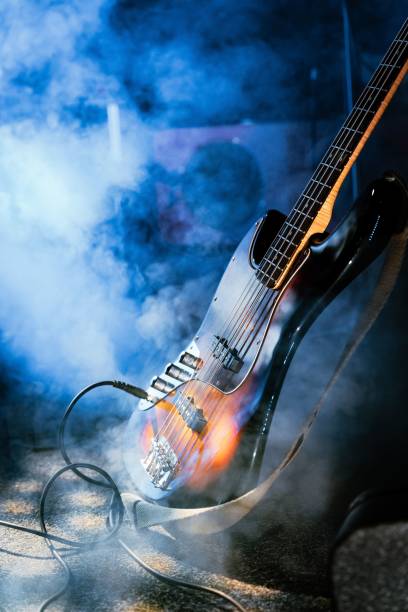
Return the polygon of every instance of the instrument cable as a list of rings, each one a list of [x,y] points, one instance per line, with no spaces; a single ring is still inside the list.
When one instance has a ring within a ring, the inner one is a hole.
[[[60,553],[61,551],[55,548],[54,542],[76,549],[85,549],[92,548],[99,544],[106,543],[117,536],[124,519],[124,507],[117,485],[108,473],[103,469],[93,464],[85,462],[72,462],[66,449],[65,442],[65,430],[68,419],[74,407],[83,396],[98,387],[109,386],[116,388],[142,399],[148,399],[148,394],[143,390],[128,383],[114,380],[104,380],[90,385],[82,389],[70,402],[61,420],[58,433],[58,441],[59,449],[66,465],[54,473],[45,485],[40,498],[39,515],[41,530],[31,528],[7,521],[0,520],[0,526],[13,529],[34,535],[45,539],[53,557],[57,560],[64,571],[65,577],[64,584],[51,596],[40,605],[39,612],[44,612],[48,606],[64,594],[68,588],[72,576],[70,568]],[[48,532],[45,520],[45,502],[51,487],[60,476],[67,471],[71,471],[87,482],[112,490],[112,495],[107,521],[107,535],[85,542],[68,539]],[[172,577],[155,569],[144,561],[120,538],[115,538],[124,551],[147,572],[166,584],[179,588],[186,588],[217,596],[223,599],[241,612],[246,612],[242,605],[229,595],[217,589],[207,586]],[[103,479],[96,479],[83,473],[80,468],[97,472]]]

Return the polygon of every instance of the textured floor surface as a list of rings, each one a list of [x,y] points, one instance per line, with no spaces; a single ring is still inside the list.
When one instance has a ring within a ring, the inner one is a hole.
[[[296,574],[296,563],[278,539],[277,546],[264,548],[243,534],[222,536],[215,540],[174,541],[160,532],[135,534],[128,524],[123,531],[123,539],[157,569],[173,575],[221,589],[235,597],[249,610],[304,611],[329,611],[329,600],[317,592],[319,585],[313,587],[313,567],[309,577]],[[229,605],[213,597],[186,590],[172,589],[145,572],[114,542],[79,553],[71,550],[65,553],[73,575],[72,583],[67,593],[51,606],[50,610],[88,611],[173,610],[203,610],[230,609]],[[58,564],[50,558],[46,543],[33,536],[10,530],[0,529],[0,608],[1,612],[33,611],[63,583],[63,573]],[[109,499],[104,493],[81,482],[73,474],[67,473],[52,491],[47,506],[49,531],[68,537],[90,538],[102,533]],[[38,528],[38,502],[42,487],[51,473],[62,465],[56,450],[38,452],[20,451],[18,474],[13,478],[3,480],[0,493],[0,515],[5,519]],[[286,573],[286,588],[275,586],[283,581],[273,571],[274,564],[279,566],[279,558]],[[230,554],[232,541],[239,541],[242,546],[234,546],[234,554]],[[292,572],[287,568],[292,561]]]
[[[390,524],[383,524],[361,528],[353,533],[337,551],[334,560],[334,576],[339,610],[347,610],[347,612],[358,612],[362,610],[369,612],[397,612],[408,610],[408,582],[406,568],[408,536],[408,526],[406,520]]]
[[[126,541],[157,568],[223,589],[234,596],[250,610],[301,612],[330,609],[327,563],[331,545],[352,499],[364,490],[399,487],[407,471],[406,434],[408,423],[406,404],[406,360],[401,358],[403,344],[406,340],[406,281],[394,293],[381,318],[353,359],[331,395],[296,460],[288,467],[259,506],[234,528],[216,536],[172,540],[160,533],[142,533],[138,537],[129,529],[124,536]],[[49,432],[50,445],[54,444],[62,407],[45,404],[42,393],[34,404],[30,393],[23,403],[5,401],[0,412],[0,517],[38,528],[38,503],[42,487],[52,473],[62,465],[58,451],[44,449]],[[113,544],[78,554],[70,551],[65,554],[74,576],[69,591],[49,609],[71,611],[151,610],[203,610],[226,609],[227,605],[215,599],[185,591],[171,589],[145,573],[121,550]],[[288,448],[303,423],[305,411],[314,405],[336,362],[344,332],[356,289],[342,302],[334,302],[332,311],[322,315],[318,327],[310,332],[297,352],[281,396],[266,456],[273,455],[274,448]],[[47,544],[34,537],[0,528],[0,609],[4,612],[37,610],[40,603],[60,586],[63,578],[61,569],[54,560],[30,558],[26,555],[48,557]],[[48,529],[73,538],[84,538],[103,528],[108,504],[99,491],[68,475],[55,488],[47,505]],[[91,420],[86,401],[71,420],[69,432],[74,441],[70,446],[74,460],[91,461],[106,468],[116,480],[114,452],[101,453],[102,449],[117,449],[121,442],[112,434],[115,422],[106,409],[112,398],[108,395],[105,403],[97,406],[101,421]],[[86,449],[78,448],[77,440],[85,437],[91,430],[95,441]],[[350,587],[355,582],[352,568],[343,574]],[[380,561],[381,557],[375,547],[366,554]],[[400,279],[408,279],[406,262]],[[27,448],[17,446],[22,439]],[[343,591],[345,599],[352,590]]]

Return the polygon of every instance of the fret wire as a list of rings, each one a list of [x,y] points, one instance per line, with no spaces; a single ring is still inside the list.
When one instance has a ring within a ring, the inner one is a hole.
[[[274,265],[275,268],[281,271],[282,271],[284,270],[285,269],[277,264],[274,264],[273,261],[269,259],[265,259],[266,262]],[[266,272],[264,270],[260,270],[264,273]]]
[[[279,273],[285,269],[278,264],[282,263],[282,258],[287,261],[289,261],[297,247],[297,244],[292,241],[289,241],[290,243],[285,253],[282,253],[277,249],[271,245],[271,248],[268,252],[269,257],[264,256],[263,260],[258,270],[261,270],[263,274],[268,275],[271,279],[278,269]],[[262,269],[264,265],[268,265],[269,263],[273,268],[272,272],[268,272]],[[276,256],[280,256],[279,263],[276,262]],[[304,234],[306,233],[302,230],[300,230]],[[298,227],[295,231],[299,231]],[[286,226],[289,224],[285,222]],[[284,260],[283,263],[285,265]]]
[[[369,89],[375,90],[378,91],[382,91],[387,92],[388,90],[384,88],[373,86],[367,85],[366,88]]]
[[[339,168],[336,167],[338,166],[334,166],[325,162],[320,162],[320,165],[324,166],[329,168],[340,172],[342,170]],[[311,199],[313,199],[309,197],[311,196],[304,196]]]
[[[401,67],[397,66],[389,66],[387,71],[383,72],[382,70],[377,69],[373,76],[372,82],[377,81],[380,74],[382,79],[384,79],[381,89],[385,91],[389,89],[388,86],[388,82],[391,77],[393,82],[394,78],[394,75],[398,73],[400,71]],[[371,83],[371,82],[367,84],[368,87]]]
[[[284,265],[286,264],[283,264],[283,267],[269,259],[265,258],[264,259],[264,264],[262,265],[265,265],[265,263],[273,265],[274,269],[280,271],[280,272],[284,271]],[[268,274],[268,272],[262,268],[262,266],[261,265],[258,269],[259,272],[263,274]],[[279,253],[279,255],[283,255],[281,254]]]
[[[369,114],[376,114],[372,109],[376,102],[379,106],[380,100],[372,102],[369,99],[366,103],[367,107],[363,108],[357,105],[352,112],[340,130],[334,141],[334,143],[337,139],[341,139],[345,136],[344,132],[347,131],[355,135],[361,135],[365,132],[361,130],[351,128],[346,124],[355,124],[356,119],[360,119],[359,123],[363,123],[365,118],[369,119]],[[352,151],[344,144],[340,147],[334,144],[328,150],[328,158],[330,158],[331,149],[334,148],[338,150],[346,152],[351,155]],[[335,167],[331,164],[326,164],[326,166],[337,172],[341,169],[337,165],[344,165],[347,160],[341,158],[337,161]],[[377,91],[385,91],[386,88],[367,85],[363,93],[368,87]],[[319,172],[320,163],[316,171]],[[394,64],[388,64],[393,67],[394,67]],[[361,117],[361,113],[365,114]],[[321,165],[325,165],[323,161]],[[330,180],[331,177],[325,180]]]
[[[329,149],[332,148],[334,148],[347,153],[350,154],[353,152],[349,150],[349,149],[337,146],[332,144],[333,145],[330,145]]]
[[[334,139],[333,144],[339,139],[343,139],[342,146],[335,144],[330,145],[326,153],[299,199],[299,203],[288,216],[290,220],[293,213],[303,216],[302,226],[306,219],[313,220],[313,216],[299,209],[304,199],[311,201],[315,204],[322,204],[326,196],[325,189],[321,189],[318,196],[319,200],[306,195],[311,183],[319,184],[324,188],[330,188],[334,185],[330,183],[331,179],[337,180],[332,175],[341,171],[337,164],[344,166],[347,162],[347,157],[351,155],[361,138],[353,145],[351,151],[349,148],[356,136],[362,136],[365,131],[352,128],[347,125],[351,123],[359,126],[364,125],[364,121],[369,119],[369,114],[375,114],[382,101],[382,96],[378,94],[367,98],[368,90],[387,93],[390,89],[384,86],[378,87],[378,82],[380,78],[383,86],[390,79],[395,80],[393,72],[402,67],[397,63],[391,63],[386,60],[397,52],[399,57],[397,61],[401,61],[401,54],[407,51],[394,43],[401,42],[406,45],[408,41],[399,38],[394,40],[377,69],[361,93],[357,103]],[[290,246],[295,246],[293,240],[297,238],[298,233],[306,234],[304,230],[286,220],[276,238],[288,242]],[[333,150],[348,154],[339,158],[335,165],[329,164],[324,161],[334,155]],[[313,176],[319,176],[322,165],[332,171],[325,179],[329,183],[318,180]],[[287,226],[294,230],[291,241],[280,233],[284,231]],[[281,253],[274,248],[272,243],[271,248],[276,258],[276,251],[282,258],[291,259],[285,253]],[[344,139],[346,131],[352,134],[348,142]],[[389,73],[381,74],[383,68],[390,68]],[[267,259],[265,259],[275,266],[275,270],[280,267]],[[406,26],[408,31],[408,19],[401,30]],[[377,81],[377,85],[372,84]],[[363,104],[368,107],[363,108]]]
[[[335,144],[338,141],[345,140],[346,147],[349,155],[351,155],[360,140],[361,132],[360,134],[354,131],[349,137],[345,134],[344,125],[339,131],[334,140]],[[345,130],[352,133],[352,130]],[[347,161],[346,159],[342,161]]]
[[[399,60],[394,63],[385,60],[389,57],[394,57],[396,50],[399,57],[405,50],[400,49],[400,46],[393,43],[374,73],[359,98],[352,112],[346,121],[344,127],[347,128],[347,124],[354,122],[357,117],[357,111],[365,112],[366,117],[369,113],[374,115],[376,111],[372,109],[378,107],[381,103],[381,98],[373,100],[371,96],[368,96],[368,99],[365,103],[366,108],[361,108],[360,103],[366,96],[366,92],[369,90],[380,92],[389,92],[388,88],[384,87],[384,82],[382,83],[382,87],[374,86],[373,84],[380,74],[382,79],[388,80],[391,78],[394,80],[393,70],[400,69]],[[384,66],[392,69],[388,73],[382,74]]]
[[[377,68],[370,79],[366,86],[372,86],[372,83],[377,80],[379,75],[381,74],[381,77],[386,79],[390,77],[395,71],[399,71],[403,65],[385,63],[381,63]],[[384,72],[381,68],[389,68],[388,72]],[[407,50],[405,49],[403,50],[399,49],[398,51],[402,52],[402,54]],[[382,90],[384,87],[385,83],[382,83]],[[399,59],[403,59],[403,63],[405,60],[402,58]]]
[[[274,265],[275,268],[280,270],[282,271],[285,269],[283,268],[282,268],[278,265],[277,264],[273,264],[273,261],[267,258],[265,258],[265,262],[269,263]],[[261,272],[266,273],[261,269],[260,268]]]
[[[364,132],[347,127],[343,125],[343,128],[342,126],[341,130],[345,130],[350,131],[357,134],[363,134]]]
[[[328,184],[318,180],[312,178],[311,181],[312,182],[322,185],[322,186],[332,188],[332,185]]]
[[[258,269],[265,273],[262,269],[262,265],[266,263],[273,265],[273,267],[282,271],[285,269],[283,268],[275,261],[277,256],[280,256],[279,263],[283,262],[282,261],[282,257],[289,261],[292,255],[288,255],[287,253],[283,253],[276,249],[273,249],[269,256],[270,257],[264,256],[263,261],[261,265]],[[290,244],[294,247],[297,246],[293,243]],[[296,249],[292,249],[293,251]]]
[[[305,219],[301,219],[300,221],[300,225],[294,225],[289,221],[285,221],[285,226],[287,226],[291,227],[295,229],[296,233],[301,232],[302,234],[306,234],[306,233],[309,228],[309,225],[306,229],[306,231],[303,230],[303,228],[305,224]]]
[[[321,202],[312,196],[305,193],[302,193],[302,194],[299,199],[299,203],[294,206],[294,210],[298,210],[298,206],[304,203],[304,207],[309,207],[308,213],[309,212],[311,208],[313,210],[316,206],[320,206]],[[303,200],[310,200],[307,202],[303,202]],[[310,202],[312,202],[312,206],[311,207]]]
[[[276,255],[281,255],[287,258],[288,259],[289,259],[291,258],[282,253],[280,253],[278,249],[275,249],[273,254],[273,258],[275,258]],[[269,262],[272,263],[272,262],[273,261]]]
[[[279,233],[278,232],[278,237],[283,240],[287,242],[291,245],[293,245],[294,244],[292,240],[289,239],[283,235]]]
[[[314,216],[311,216],[307,213],[303,211],[298,209],[299,208],[294,207],[293,210],[297,212],[297,213],[305,216],[305,217],[313,220],[314,218]]]
[[[304,193],[300,196],[299,201],[300,204],[302,200],[308,200],[313,203],[313,207],[312,208],[317,205],[320,205],[320,202],[311,196]],[[306,206],[309,206],[309,203],[306,203]],[[296,208],[295,206],[294,208]]]
[[[302,229],[297,226],[294,225],[287,221],[285,221],[284,224],[286,226],[288,226],[296,230],[296,232],[300,232],[304,234],[307,233],[302,230]]]
[[[356,108],[355,106],[355,110],[364,112],[365,113],[370,113],[375,114],[375,111],[368,109],[369,108],[364,108],[357,106]]]
[[[374,89],[378,91],[388,91],[388,89],[383,87],[373,86],[374,81],[376,80],[381,72],[380,66],[378,66],[368,83],[360,95],[360,96],[356,103],[358,104],[365,94],[366,88]],[[395,40],[393,42],[382,59],[381,64],[389,64],[393,69],[397,65],[391,64],[387,61],[388,57],[393,57],[396,51],[399,52],[404,52],[406,49],[401,50],[400,45],[395,45]],[[402,32],[406,26],[408,31],[408,19],[405,25],[402,27],[401,32]],[[390,75],[388,75],[381,75],[386,77]]]
[[[402,67],[401,65],[382,63],[378,66],[381,66],[393,68],[400,68]]]
[[[274,278],[274,274],[272,271],[272,273],[261,270],[263,269],[258,268],[258,269],[256,272],[257,277],[261,276],[266,277],[271,280],[277,280]]]

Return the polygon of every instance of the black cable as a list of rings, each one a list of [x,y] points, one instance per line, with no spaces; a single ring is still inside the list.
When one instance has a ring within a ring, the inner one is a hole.
[[[66,422],[73,408],[82,397],[93,389],[103,386],[113,386],[139,397],[147,398],[147,394],[143,390],[119,381],[100,381],[84,388],[75,396],[68,406],[63,416],[59,430],[59,447],[66,464],[49,479],[43,490],[40,501],[40,517],[41,531],[22,526],[18,524],[0,520],[0,526],[10,528],[32,534],[45,539],[53,557],[58,561],[64,571],[65,579],[63,586],[49,598],[42,603],[39,612],[43,612],[49,605],[65,593],[69,585],[71,574],[69,567],[57,549],[53,546],[52,542],[57,542],[78,549],[83,549],[92,547],[96,544],[104,543],[111,539],[120,529],[124,516],[124,509],[119,490],[110,475],[104,469],[89,463],[72,463],[65,449],[64,435]],[[45,501],[51,486],[62,474],[68,470],[72,471],[84,480],[113,490],[113,497],[111,503],[111,509],[116,504],[119,508],[115,525],[110,530],[107,536],[85,543],[65,538],[48,533],[45,523]],[[77,468],[82,468],[94,470],[104,477],[106,482],[94,479],[86,475]]]
[[[180,588],[184,588],[201,591],[222,598],[235,607],[241,612],[246,612],[246,610],[233,598],[224,592],[214,588],[173,577],[163,573],[153,568],[144,561],[129,547],[118,536],[117,540],[120,545],[128,554],[132,559],[138,563],[141,568],[166,584]],[[112,517],[114,516],[110,510],[107,521],[109,525],[113,521]]]
[[[117,485],[106,471],[93,464],[82,462],[72,462],[66,450],[65,443],[65,430],[68,419],[74,407],[82,397],[93,389],[104,386],[112,386],[140,398],[147,399],[149,395],[142,389],[121,381],[110,381],[106,380],[95,383],[84,388],[75,396],[68,406],[62,418],[58,434],[60,452],[66,463],[64,467],[58,470],[48,481],[43,490],[40,501],[40,517],[41,531],[22,526],[15,523],[0,520],[0,525],[44,538],[54,558],[59,562],[65,573],[65,580],[63,586],[55,593],[42,603],[39,612],[43,612],[49,605],[65,593],[69,585],[71,577],[70,568],[53,544],[53,541],[79,549],[84,549],[108,542],[117,534],[121,527],[124,519],[124,507]],[[110,489],[113,491],[107,522],[108,534],[103,537],[87,542],[72,540],[48,533],[45,522],[45,502],[50,489],[54,482],[64,473],[70,470],[87,482]],[[161,581],[172,586],[192,589],[215,595],[225,600],[241,612],[245,612],[244,608],[230,596],[225,593],[214,588],[196,584],[166,575],[151,567],[133,552],[121,539],[117,538],[119,544],[143,569]],[[78,468],[88,469],[99,473],[106,481],[95,479],[85,474]]]
[[[148,399],[148,394],[142,389],[121,381],[109,380],[104,380],[92,384],[82,389],[71,401],[66,409],[64,414],[61,420],[58,432],[58,437],[59,449],[66,464],[73,464],[67,452],[64,440],[66,423],[74,407],[82,397],[91,391],[99,387],[106,386],[112,386],[141,399]],[[90,483],[107,488],[110,488],[108,484],[102,481],[93,479],[73,467],[73,471],[81,478]]]
[[[57,549],[54,547],[53,542],[57,542],[78,549],[85,549],[92,548],[96,545],[105,543],[112,539],[118,532],[123,522],[124,516],[124,507],[120,496],[120,492],[115,483],[108,473],[101,468],[92,464],[84,462],[79,462],[66,465],[57,471],[47,482],[41,494],[39,515],[41,531],[6,521],[0,520],[0,526],[2,526],[25,532],[45,539],[53,557],[57,560],[63,569],[65,574],[65,580],[63,585],[59,590],[46,600],[42,604],[39,612],[43,612],[49,605],[65,593],[69,585],[71,574],[69,567]],[[74,471],[82,478],[84,474],[75,468],[83,468],[95,471],[105,478],[108,484],[104,485],[110,487],[113,492],[111,503],[111,508],[115,509],[115,520],[110,522],[108,529],[108,533],[105,537],[96,538],[87,542],[81,542],[76,540],[72,540],[48,533],[45,521],[45,503],[50,489],[54,482],[64,473],[69,470]]]
[[[58,562],[64,570],[65,577],[65,581],[60,589],[44,601],[39,608],[39,612],[44,612],[49,605],[61,597],[67,590],[69,586],[71,581],[72,575],[71,571],[68,565],[64,559],[57,550],[47,538],[47,542],[53,556]]]
[[[118,506],[118,510],[115,516],[117,517],[114,523],[109,526],[109,530],[107,535],[84,543],[72,540],[63,539],[63,543],[76,547],[82,548],[96,545],[104,543],[111,539],[119,530],[123,522],[124,516],[124,506],[121,500],[120,492],[116,484],[107,472],[101,468],[92,464],[83,462],[71,463],[61,468],[49,479],[44,488],[40,500],[40,508],[39,517],[42,531],[47,539],[56,539],[58,536],[49,537],[45,523],[45,502],[50,489],[53,483],[64,473],[69,470],[74,471],[78,468],[86,468],[97,472],[105,478],[109,484],[113,492],[112,505],[116,503]]]
[[[172,586],[187,588],[198,590],[221,597],[234,606],[241,612],[245,612],[245,609],[236,601],[225,593],[214,588],[200,585],[165,575],[147,564],[139,557],[118,537],[118,542],[121,546],[143,569],[163,582]],[[100,386],[104,386],[111,385],[135,396],[147,400],[148,394],[141,389],[120,381],[102,381],[93,384],[85,388],[75,396],[68,406],[62,418],[59,430],[59,448],[64,459],[67,463],[72,465],[71,460],[66,450],[65,441],[65,430],[68,418],[77,402],[88,392]],[[99,486],[107,486],[106,484],[87,476],[78,470],[74,469],[75,473],[85,480]],[[108,525],[111,525],[113,513],[111,508],[107,521]]]
[[[81,548],[89,546],[78,541],[71,540],[45,532],[20,525],[16,523],[0,520],[0,526],[1,526],[24,532],[60,543],[77,548]],[[91,546],[91,544],[88,545]]]
[[[120,496],[120,492],[116,484],[107,472],[101,468],[89,463],[82,462],[78,463],[70,463],[60,469],[49,479],[44,488],[40,500],[40,508],[39,517],[42,531],[40,533],[45,536],[47,543],[54,558],[59,562],[65,573],[65,580],[63,586],[55,593],[42,603],[39,612],[43,612],[52,603],[65,593],[69,585],[71,578],[71,572],[69,567],[66,562],[51,542],[59,536],[49,536],[45,522],[45,502],[50,489],[54,482],[64,473],[69,470],[73,471],[83,479],[85,475],[76,468],[90,469],[97,472],[105,478],[108,484],[104,484],[104,486],[109,486],[113,492],[111,503],[111,507],[116,507],[115,520],[108,526],[108,535],[84,543],[76,541],[72,541],[64,539],[66,543],[78,548],[87,548],[104,543],[113,538],[118,532],[123,522],[124,516],[124,507]]]
[[[41,555],[35,555],[27,553],[23,553],[12,550],[5,548],[0,548],[0,552],[8,555],[20,558],[35,560],[52,560],[52,555],[47,556]],[[77,551],[73,550],[70,548],[64,548],[59,551],[64,552],[65,556],[73,556],[77,554]],[[11,523],[11,525],[4,525],[13,528],[15,524]],[[41,532],[40,533],[34,535],[39,535]]]
[[[199,584],[197,584],[166,575],[153,568],[147,564],[118,537],[118,542],[123,549],[146,571],[161,581],[172,586],[196,590],[215,595],[225,600],[241,612],[246,612],[246,610],[234,599],[224,592],[214,588]]]

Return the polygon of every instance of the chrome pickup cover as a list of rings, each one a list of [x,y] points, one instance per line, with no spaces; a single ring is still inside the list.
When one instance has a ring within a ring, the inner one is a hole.
[[[151,383],[151,387],[161,392],[166,394],[171,392],[174,389],[175,385],[167,381],[160,377],[155,377]]]
[[[181,355],[180,359],[180,363],[194,370],[197,370],[201,368],[202,364],[202,360],[194,355],[188,352],[185,352]]]
[[[172,363],[167,368],[165,372],[165,374],[181,382],[186,382],[190,380],[191,379],[191,375],[188,371],[183,368],[181,368],[176,365]]]
[[[202,431],[207,423],[207,421],[204,416],[203,410],[197,407],[196,406],[192,397],[186,396],[181,395],[178,399],[175,405],[179,413],[189,428],[199,433]]]
[[[167,365],[165,370],[158,376],[156,376],[151,380],[149,388],[147,389],[150,399],[148,400],[140,400],[138,404],[139,410],[148,410],[158,401],[166,395],[174,390],[183,383],[188,382],[202,366],[202,363],[196,343],[193,341],[191,345],[183,352],[179,356],[177,360]]]
[[[240,357],[236,348],[231,348],[228,343],[227,339],[216,335],[213,344],[213,357],[220,361],[225,369],[229,370],[235,373],[238,373],[242,367],[244,362]]]

